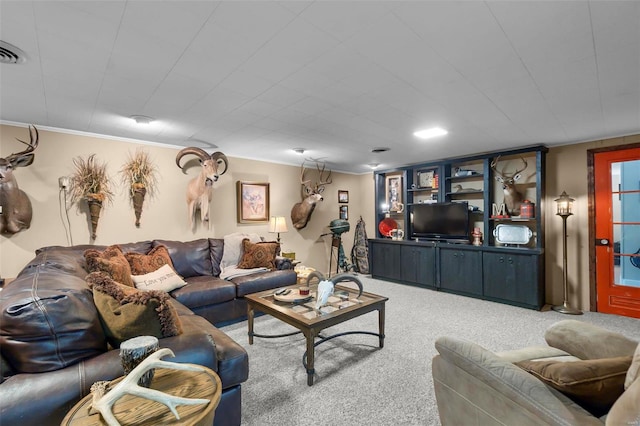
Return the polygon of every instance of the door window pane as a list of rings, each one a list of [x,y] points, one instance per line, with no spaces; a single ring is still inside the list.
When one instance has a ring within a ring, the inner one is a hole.
[[[614,242],[613,246],[614,252],[614,283],[620,285],[640,287],[640,160],[613,163],[611,169],[613,230]]]

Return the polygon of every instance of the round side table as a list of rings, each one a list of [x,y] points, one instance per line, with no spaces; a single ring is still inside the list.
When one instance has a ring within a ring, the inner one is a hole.
[[[216,408],[220,400],[222,388],[220,379],[215,372],[205,367],[198,366],[206,371],[199,372],[165,369],[156,369],[151,388],[173,395],[190,398],[205,398],[210,400],[210,404],[192,405],[181,405],[176,408],[180,416],[180,421],[176,418],[165,405],[149,400],[128,394],[119,399],[113,406],[113,413],[121,425],[159,425],[210,426],[213,422]],[[93,395],[89,394],[76,404],[67,414],[60,425],[65,426],[80,426],[107,425],[100,414],[88,414]],[[114,380],[112,386],[118,383],[122,378]]]

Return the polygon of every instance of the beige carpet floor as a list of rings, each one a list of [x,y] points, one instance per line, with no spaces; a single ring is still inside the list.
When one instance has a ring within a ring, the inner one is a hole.
[[[387,296],[385,348],[379,350],[375,336],[351,335],[337,338],[319,345],[316,350],[316,383],[310,388],[306,383],[306,373],[301,361],[305,346],[303,335],[299,335],[277,339],[256,339],[253,345],[248,345],[246,321],[222,328],[249,352],[250,375],[242,390],[243,425],[439,425],[431,372],[431,360],[436,353],[434,342],[438,336],[449,335],[471,340],[494,352],[532,345],[544,345],[543,333],[548,326],[562,319],[576,319],[614,330],[640,341],[640,320],[597,313],[586,313],[581,316],[569,316],[550,311],[542,312],[373,279],[360,275],[366,291]],[[377,313],[370,313],[327,330],[325,335],[354,330],[377,331]],[[265,315],[257,318],[255,332],[267,334],[283,333],[294,329],[274,318]]]

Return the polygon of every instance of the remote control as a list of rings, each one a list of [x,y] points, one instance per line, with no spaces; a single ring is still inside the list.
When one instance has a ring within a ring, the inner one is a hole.
[[[281,295],[287,291],[287,289],[283,288],[276,290],[274,294],[277,295]]]
[[[282,293],[283,297],[284,295],[288,295],[291,291],[291,289],[287,289]]]

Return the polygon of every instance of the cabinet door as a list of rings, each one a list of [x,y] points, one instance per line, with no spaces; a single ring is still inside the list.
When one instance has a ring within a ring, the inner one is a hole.
[[[401,245],[381,242],[371,242],[370,246],[371,258],[371,273],[373,278],[385,278],[395,280],[401,280],[401,267],[400,263],[401,257]]]
[[[440,288],[446,290],[478,296],[482,296],[482,253],[479,251],[456,249],[440,248]]]
[[[485,252],[483,256],[483,266],[484,296],[491,299],[497,299],[519,305],[540,309],[544,302],[544,292],[541,280],[541,260],[540,255],[524,255],[508,253],[499,253]]]
[[[435,287],[435,249],[432,247],[406,246],[401,246],[401,276],[403,281],[414,284],[426,287]]]

